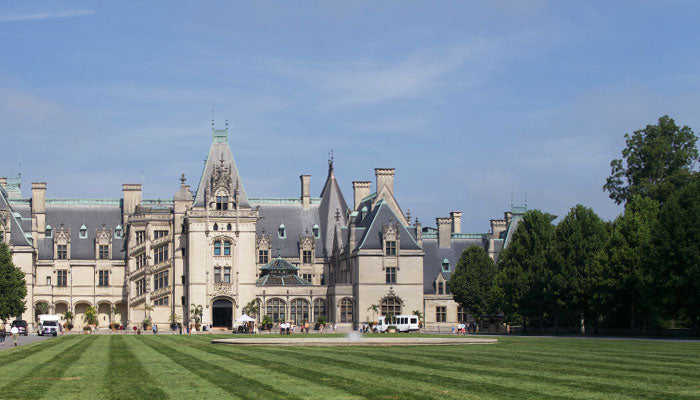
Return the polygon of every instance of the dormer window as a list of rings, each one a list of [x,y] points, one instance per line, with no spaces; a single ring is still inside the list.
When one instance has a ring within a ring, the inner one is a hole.
[[[320,238],[320,232],[319,227],[316,223],[313,227],[312,231],[314,238]]]
[[[445,272],[449,272],[450,270],[450,263],[448,259],[446,257],[442,262],[442,271]]]
[[[51,225],[46,225],[45,232],[45,237],[48,238],[52,238],[52,229]]]
[[[228,210],[228,196],[216,196],[216,210]]]
[[[81,226],[79,232],[79,238],[82,239],[86,239],[87,237],[87,228],[84,224],[82,225]]]
[[[387,240],[386,242],[385,240],[385,255],[388,256],[396,256],[396,241],[391,240]]]
[[[368,208],[365,206],[361,209],[360,214],[360,220],[361,222],[368,213]]]
[[[214,242],[214,255],[216,256],[220,256],[221,254],[221,241],[218,241],[218,240]]]
[[[120,224],[115,227],[115,233],[114,237],[118,239],[123,237],[123,230]]]
[[[280,224],[279,228],[278,229],[278,237],[281,238],[285,238],[286,236],[286,229],[284,224]]]

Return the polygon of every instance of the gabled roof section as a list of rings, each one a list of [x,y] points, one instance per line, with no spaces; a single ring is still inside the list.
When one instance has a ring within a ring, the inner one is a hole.
[[[206,163],[197,190],[194,202],[194,206],[205,206],[205,197],[204,193],[206,188],[208,195],[213,181],[213,176],[221,169],[224,173],[221,175],[231,189],[231,191],[238,190],[238,204],[242,207],[250,207],[246,193],[242,182],[231,150],[228,141],[228,126],[225,130],[212,129],[212,143],[207,158]]]
[[[366,227],[366,231],[359,244],[358,249],[382,249],[381,235],[382,233],[382,225],[399,223],[400,245],[400,249],[407,250],[420,250],[421,248],[416,242],[414,237],[407,229],[403,222],[394,212],[388,203],[381,199],[375,206],[370,215],[361,222],[360,227]]]
[[[376,195],[372,201],[373,207],[377,205],[380,201],[386,202],[400,221],[402,225],[407,226],[411,221],[407,221],[402,210],[392,192],[385,185]]]
[[[346,226],[347,222],[348,208],[347,204],[340,189],[334,174],[333,161],[329,159],[329,169],[327,178],[323,189],[321,193],[321,203],[319,207],[320,227],[324,239],[324,256],[328,256],[332,253],[333,247],[333,241],[336,225]]]
[[[31,239],[31,233],[25,233],[18,219],[22,218],[20,213],[13,210],[8,200],[8,192],[0,187],[0,210],[5,210],[11,213],[9,218],[11,226],[10,229],[11,233],[10,238],[10,243],[15,246],[32,246]],[[31,230],[31,225],[29,225],[29,226]]]

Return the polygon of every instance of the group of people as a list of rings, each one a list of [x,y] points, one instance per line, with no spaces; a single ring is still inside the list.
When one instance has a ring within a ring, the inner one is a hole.
[[[458,333],[456,334],[464,335],[468,333],[472,333],[476,332],[477,326],[476,320],[468,323],[459,323],[455,329],[455,325],[452,325],[452,334]]]
[[[0,346],[4,346],[5,344],[7,332],[6,328],[4,323],[0,323]],[[19,330],[17,326],[13,326],[10,330],[11,335],[14,343],[14,346],[18,346]]]
[[[364,333],[377,332],[377,331],[376,327],[373,327],[371,326],[367,323],[363,323],[359,330],[360,333]]]

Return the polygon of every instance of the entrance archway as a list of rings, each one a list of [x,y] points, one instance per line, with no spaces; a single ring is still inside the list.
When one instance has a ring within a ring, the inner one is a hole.
[[[230,300],[222,299],[218,299],[213,302],[212,307],[212,323],[213,327],[218,328],[232,329],[233,315],[233,304]]]

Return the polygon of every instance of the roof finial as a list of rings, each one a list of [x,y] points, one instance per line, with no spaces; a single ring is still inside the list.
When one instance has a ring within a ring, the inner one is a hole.
[[[185,175],[183,172],[181,175],[180,181],[182,185],[185,185],[186,180]]]
[[[213,107],[211,112],[212,114],[211,123],[211,127],[213,131],[214,129],[214,110]]]
[[[337,207],[335,214],[335,219],[337,223],[340,219],[340,215],[341,215],[339,210]]]
[[[334,157],[333,150],[334,149],[331,149],[328,154],[328,158],[329,170],[333,170]]]
[[[408,210],[407,208],[406,219],[410,225],[411,216],[411,213],[409,208]]]
[[[228,121],[229,120],[225,119],[225,128],[228,132]]]

